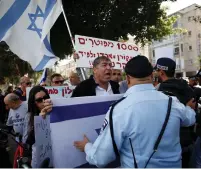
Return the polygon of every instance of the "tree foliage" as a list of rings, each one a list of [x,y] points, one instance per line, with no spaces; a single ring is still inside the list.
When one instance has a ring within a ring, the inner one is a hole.
[[[0,78],[5,78],[6,83],[7,82],[10,81],[10,83],[15,84],[18,82],[19,78],[27,73],[29,73],[31,76],[34,72],[31,67],[28,63],[22,60],[17,56],[10,51],[8,46],[4,43],[6,42],[1,42],[0,45]]]
[[[126,39],[128,34],[135,36],[136,41],[144,43],[145,41],[149,41],[153,39],[157,39],[167,35],[172,32],[170,30],[174,22],[174,18],[168,19],[165,10],[160,8],[161,4],[164,0],[98,0],[69,0],[67,1],[63,1],[65,12],[73,35],[77,34],[87,36],[112,40],[118,40],[121,36],[121,38]],[[68,33],[62,14],[57,21],[51,32],[51,42],[54,52],[60,57],[64,56],[64,54],[72,54],[72,47],[71,40]]]
[[[167,16],[164,9],[160,9],[161,3],[166,0],[63,0],[64,9],[73,35],[74,36],[75,34],[100,38],[112,40],[118,40],[119,38],[126,39],[128,34],[134,36],[136,41],[143,43],[149,41],[153,39],[156,40],[161,38],[172,33],[172,26],[175,20],[173,17],[169,18]],[[26,73],[33,73],[29,64],[21,60],[8,49],[5,43],[0,43],[0,76],[7,77],[16,76],[20,76]],[[60,16],[51,30],[51,43],[53,50],[56,55],[62,59],[64,58],[64,55],[72,54],[73,49],[70,37],[66,27],[65,21],[63,15]]]

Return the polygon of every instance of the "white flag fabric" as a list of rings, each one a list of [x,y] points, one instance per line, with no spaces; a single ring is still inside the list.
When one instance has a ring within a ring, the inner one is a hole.
[[[43,71],[40,81],[39,85],[40,83],[41,85],[41,83],[46,81],[47,77],[47,69],[46,67]]]
[[[52,99],[54,107],[50,115],[51,140],[52,144],[53,162],[55,168],[90,168],[95,166],[90,166],[87,162],[85,153],[78,151],[73,145],[74,141],[83,139],[83,135],[86,134],[90,141],[93,143],[98,136],[104,123],[104,119],[107,112],[111,104],[119,99],[123,97],[123,95],[119,94],[118,95],[104,96],[99,96],[81,97],[65,99]],[[115,161],[111,168],[117,165]]]
[[[34,70],[37,71],[53,66],[58,59],[53,53],[50,44],[49,38],[50,30],[53,25],[56,21],[62,11],[61,6],[61,0],[0,0],[0,41],[5,41],[9,46],[11,51],[17,55],[23,60],[29,62]]]

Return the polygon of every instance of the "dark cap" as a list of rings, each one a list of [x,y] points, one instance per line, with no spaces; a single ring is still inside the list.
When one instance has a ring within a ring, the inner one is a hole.
[[[189,80],[198,80],[196,75],[195,76],[191,76],[190,75]]]
[[[131,76],[135,78],[143,78],[151,75],[153,71],[153,68],[151,64],[147,58],[147,57],[139,55],[135,57],[134,56],[131,60],[130,59],[127,63],[125,67],[125,72],[126,74]]]
[[[201,77],[201,68],[196,75],[197,77]]]
[[[156,67],[155,65],[154,70],[162,70],[166,72],[171,72],[175,71],[176,67],[176,65],[175,61],[169,58],[160,58],[157,60]]]

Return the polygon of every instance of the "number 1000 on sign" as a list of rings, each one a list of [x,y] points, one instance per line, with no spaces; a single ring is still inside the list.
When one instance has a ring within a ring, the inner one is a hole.
[[[131,50],[138,51],[138,47],[137,46],[133,46],[128,44],[121,43],[117,43],[117,46],[119,50]]]

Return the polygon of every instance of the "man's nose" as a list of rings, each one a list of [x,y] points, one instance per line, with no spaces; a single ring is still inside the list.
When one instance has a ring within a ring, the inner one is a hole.
[[[108,64],[106,67],[106,69],[112,70],[111,69],[111,65]]]

